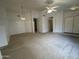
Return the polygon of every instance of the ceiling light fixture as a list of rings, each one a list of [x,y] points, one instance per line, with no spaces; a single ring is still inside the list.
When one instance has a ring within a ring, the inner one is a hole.
[[[21,21],[22,19],[23,21],[27,19],[25,17],[21,17]]]
[[[70,10],[74,10],[79,9],[79,7],[75,6],[76,7],[71,7]]]
[[[58,7],[46,7],[47,9],[47,13],[49,13],[57,11],[58,10],[54,9]]]
[[[47,13],[51,13],[56,11],[58,10],[53,9],[49,9]]]
[[[48,10],[49,11],[46,13],[51,13],[52,11],[53,10]]]
[[[58,6],[53,6],[54,1],[52,0],[46,0],[47,8],[46,6],[47,12],[48,13],[49,13],[57,11],[56,8],[60,7]]]

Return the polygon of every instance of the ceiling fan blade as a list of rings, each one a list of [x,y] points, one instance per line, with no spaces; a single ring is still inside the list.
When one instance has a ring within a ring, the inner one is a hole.
[[[46,2],[45,9],[43,6],[43,10],[46,10],[48,14],[49,13],[57,11],[56,8],[60,7],[53,4],[54,2],[54,0],[46,0],[45,4]]]

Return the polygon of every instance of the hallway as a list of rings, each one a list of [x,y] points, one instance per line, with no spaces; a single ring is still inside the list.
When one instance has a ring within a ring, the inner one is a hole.
[[[79,36],[76,36],[67,34],[63,34],[49,33],[42,34],[40,33],[35,34],[31,33],[26,34],[25,32],[24,34],[20,34],[12,36],[8,46],[2,50],[3,54],[4,55],[8,55],[8,57],[4,57],[4,59],[79,59]]]

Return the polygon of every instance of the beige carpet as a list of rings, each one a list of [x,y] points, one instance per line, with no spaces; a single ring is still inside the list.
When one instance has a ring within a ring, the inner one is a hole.
[[[26,34],[19,34],[11,37],[11,38],[10,42],[8,46],[2,50],[3,54],[3,55],[7,55],[9,57],[4,57],[4,59],[79,59],[79,37],[77,36],[78,37],[75,36],[64,34],[48,33],[44,34],[36,33],[38,34],[27,33],[29,34],[24,33]]]

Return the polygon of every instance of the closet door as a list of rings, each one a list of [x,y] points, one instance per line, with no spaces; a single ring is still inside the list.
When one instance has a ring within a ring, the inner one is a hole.
[[[74,16],[74,24],[73,29],[73,33],[79,33],[79,16]]]
[[[65,20],[64,24],[65,22],[64,28],[64,32],[72,33],[73,27],[73,17],[67,17],[66,16]]]

